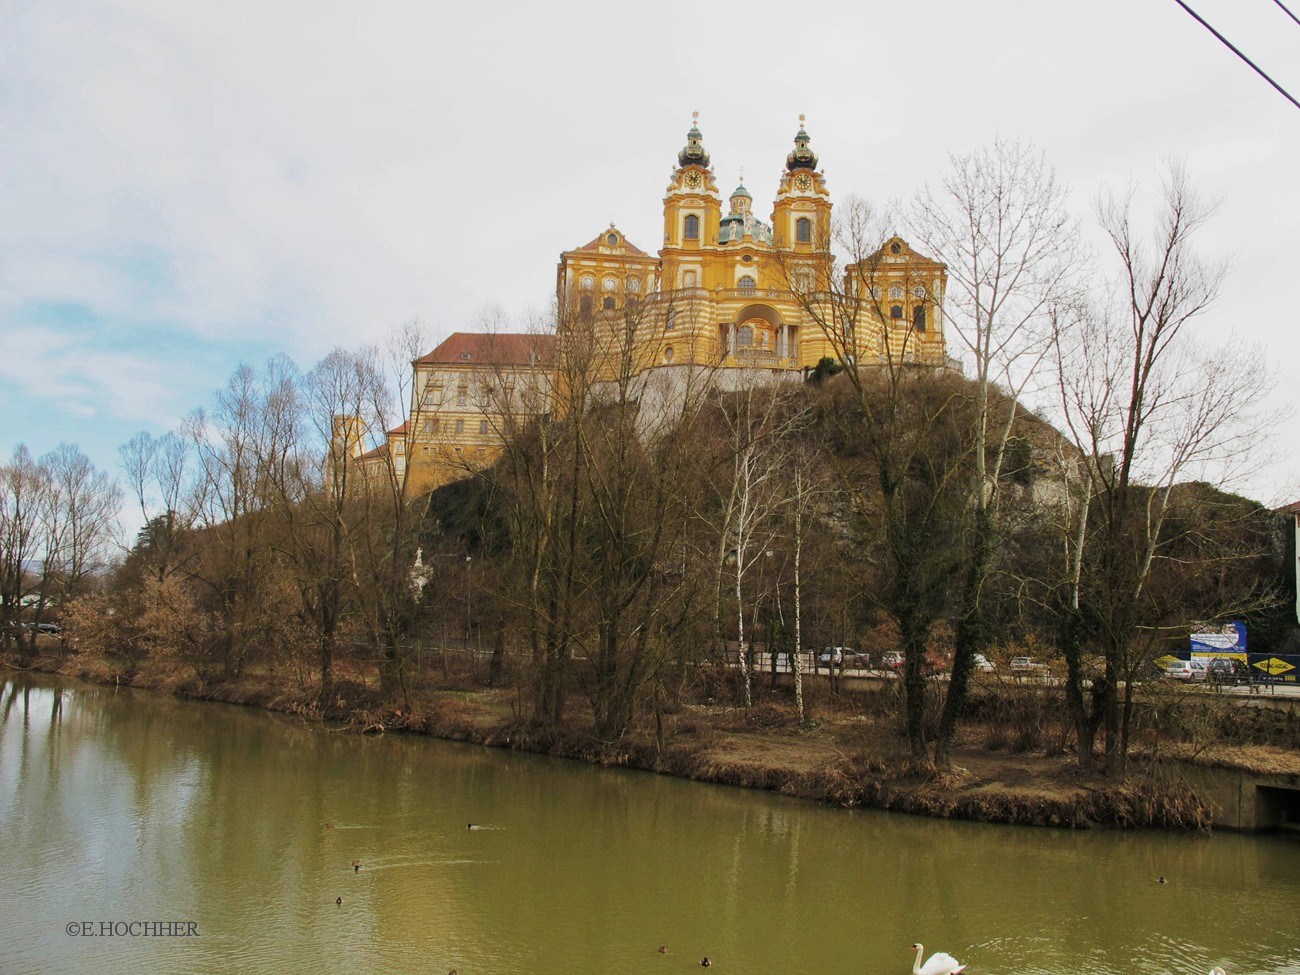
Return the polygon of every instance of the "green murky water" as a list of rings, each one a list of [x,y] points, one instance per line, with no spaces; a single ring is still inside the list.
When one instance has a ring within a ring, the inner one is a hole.
[[[863,811],[841,811],[774,796],[417,738],[363,738],[260,712],[108,688],[16,679],[0,684],[0,973],[444,973],[510,975],[685,973],[708,954],[717,973],[910,973],[914,940],[958,956],[971,973],[1202,973],[1220,964],[1232,975],[1300,972],[1300,841],[1285,837],[1078,833],[945,822]],[[196,924],[198,938],[114,934],[112,924],[172,920]]]

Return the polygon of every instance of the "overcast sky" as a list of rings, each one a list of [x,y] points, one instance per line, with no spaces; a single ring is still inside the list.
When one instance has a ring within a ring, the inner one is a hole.
[[[333,347],[378,342],[393,326],[418,317],[436,340],[472,325],[488,303],[520,316],[548,301],[560,251],[585,243],[612,220],[642,249],[656,250],[667,179],[695,109],[724,195],[743,171],[764,220],[802,112],[835,200],[851,192],[883,204],[943,175],[949,156],[1010,136],[1041,145],[1069,186],[1075,211],[1088,221],[1099,188],[1158,178],[1165,159],[1185,161],[1194,183],[1222,204],[1202,242],[1208,255],[1228,255],[1235,266],[1220,303],[1199,327],[1207,339],[1258,342],[1265,363],[1288,370],[1271,405],[1279,418],[1274,465],[1244,488],[1265,501],[1300,498],[1300,420],[1290,409],[1300,351],[1297,314],[1282,287],[1300,273],[1300,113],[1170,0],[933,0],[832,2],[488,3],[123,0],[2,0],[0,17],[0,452],[23,441],[38,455],[67,439],[116,471],[116,446],[141,429],[161,434],[209,396],[237,365],[285,352],[305,368]],[[1300,29],[1273,0],[1192,0],[1193,7],[1300,98]]]

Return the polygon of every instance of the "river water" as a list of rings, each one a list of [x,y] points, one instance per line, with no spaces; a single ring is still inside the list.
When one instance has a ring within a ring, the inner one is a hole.
[[[955,954],[973,973],[1202,973],[1219,964],[1230,974],[1300,973],[1300,843],[1289,837],[1060,831],[939,821],[871,811],[845,811],[766,794],[413,737],[360,737],[278,715],[121,689],[15,677],[0,685],[0,973],[447,973],[466,975],[640,975],[694,971],[706,954],[718,973],[910,973],[914,941]],[[179,921],[198,936],[145,936],[146,921]]]

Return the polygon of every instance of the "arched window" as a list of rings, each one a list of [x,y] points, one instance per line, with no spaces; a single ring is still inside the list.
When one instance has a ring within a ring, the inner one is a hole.
[[[743,291],[753,291],[756,286],[756,281],[751,275],[745,275],[740,278],[738,282],[739,289]]]
[[[685,216],[684,227],[684,238],[688,240],[699,240],[699,216],[692,214]]]
[[[666,329],[672,329],[675,327],[677,314],[675,309],[669,308],[667,312],[665,324]]]
[[[896,320],[901,320],[903,317],[903,309],[901,305],[892,305],[890,311],[890,318]]]
[[[796,242],[811,242],[811,220],[805,217],[797,219],[796,226]]]
[[[697,272],[692,269],[683,270],[682,283],[683,288],[693,288],[697,286]]]
[[[739,328],[737,332],[737,343],[738,347],[745,348],[751,347],[753,343],[754,335],[752,327],[745,325]]]
[[[924,304],[918,303],[914,306],[913,315],[913,322],[914,326],[917,331],[925,331],[926,327],[926,310]]]

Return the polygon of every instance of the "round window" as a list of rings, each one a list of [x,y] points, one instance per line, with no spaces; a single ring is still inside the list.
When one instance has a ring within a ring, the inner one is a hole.
[[[589,275],[581,277],[581,287],[585,289],[590,289],[594,287],[594,277]]]
[[[639,281],[634,278],[628,280],[626,287],[629,292],[637,292],[639,289]]]
[[[618,245],[619,241],[618,235],[614,233],[608,234],[606,239],[609,246],[613,247]]]
[[[890,245],[890,249],[891,253],[896,254],[900,254],[902,249],[899,243],[896,242]]]
[[[603,284],[603,290],[610,291],[616,290],[617,286],[617,279],[612,276],[604,277]]]
[[[670,363],[674,360],[674,349],[670,346],[665,348],[663,355],[665,362]]]

